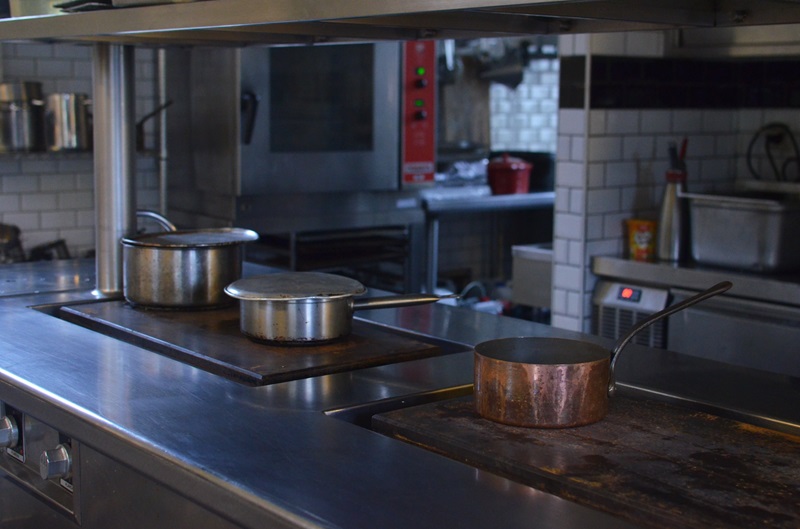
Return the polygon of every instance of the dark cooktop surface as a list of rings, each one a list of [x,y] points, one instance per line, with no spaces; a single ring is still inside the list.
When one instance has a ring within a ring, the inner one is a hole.
[[[351,335],[338,341],[317,345],[279,346],[252,341],[240,332],[238,305],[208,311],[168,311],[137,309],[122,301],[109,301],[64,307],[60,311],[64,319],[101,333],[179,360],[244,384],[256,386],[433,356],[458,351],[452,344],[429,343],[416,337],[359,320],[354,320]]]
[[[765,527],[800,528],[800,438],[723,418],[654,401],[619,396],[611,400],[609,416],[597,423],[583,427],[553,430],[506,426],[482,418],[475,413],[472,396],[426,404],[373,416],[373,428],[385,434],[417,444],[450,457],[568,499],[615,515],[646,527],[723,528]]]

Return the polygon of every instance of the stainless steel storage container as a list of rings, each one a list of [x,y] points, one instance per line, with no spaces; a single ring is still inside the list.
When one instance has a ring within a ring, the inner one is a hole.
[[[86,94],[72,93],[55,93],[47,96],[45,107],[45,137],[47,149],[51,151],[82,151],[91,149],[91,127],[88,108],[90,101]]]
[[[10,0],[9,3],[11,16],[16,17],[33,16],[55,14],[60,14],[63,12],[54,5],[61,3],[59,0]]]
[[[44,150],[43,135],[43,107],[41,82],[24,82],[4,83],[0,84],[0,152],[27,152]]]
[[[781,195],[756,194],[740,195],[689,194],[682,195],[689,199],[691,223],[691,255],[697,263],[758,272],[781,272],[800,268],[800,239],[795,231],[800,224],[800,202]]]

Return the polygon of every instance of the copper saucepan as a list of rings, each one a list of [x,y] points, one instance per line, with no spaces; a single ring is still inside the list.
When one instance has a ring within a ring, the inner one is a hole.
[[[251,277],[238,280],[226,287],[224,292],[240,301],[240,328],[243,334],[255,340],[285,345],[317,344],[338,339],[350,334],[354,310],[400,307],[432,303],[449,296],[440,296],[425,294],[410,294],[360,299],[354,299],[368,290],[359,282],[346,277],[320,272],[286,272]]]
[[[480,343],[475,348],[474,390],[476,410],[482,417],[498,422],[516,426],[550,428],[562,428],[590,424],[601,420],[608,413],[608,398],[616,392],[614,371],[620,352],[636,334],[653,323],[683,309],[728,290],[733,285],[726,281],[653,314],[637,324],[619,340],[611,352],[603,346],[578,340],[553,338],[523,337],[501,338]]]

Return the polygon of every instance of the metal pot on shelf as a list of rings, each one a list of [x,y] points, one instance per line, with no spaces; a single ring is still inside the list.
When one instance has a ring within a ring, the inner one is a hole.
[[[38,82],[24,82],[4,83],[0,84],[0,152],[32,152],[44,150],[43,131],[43,114],[42,85]]]
[[[88,108],[92,102],[86,94],[74,93],[55,93],[48,95],[45,105],[45,136],[47,149],[51,151],[82,151],[89,150],[92,145],[92,135],[90,114]]]

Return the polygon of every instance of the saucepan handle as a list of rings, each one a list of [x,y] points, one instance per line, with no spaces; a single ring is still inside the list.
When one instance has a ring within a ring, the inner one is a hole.
[[[453,298],[457,298],[458,294],[444,295],[443,296],[428,294],[405,294],[399,295],[358,299],[353,301],[353,310],[395,308],[433,303],[443,299]]]

